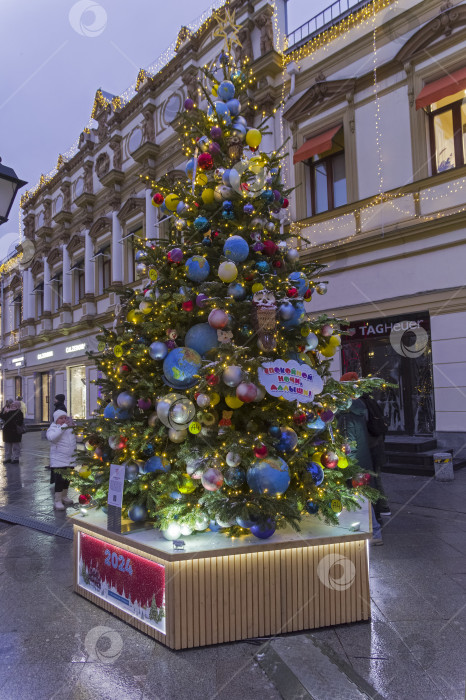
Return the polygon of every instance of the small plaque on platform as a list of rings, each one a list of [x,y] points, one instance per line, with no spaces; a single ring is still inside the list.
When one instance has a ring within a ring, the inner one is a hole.
[[[121,534],[121,508],[117,506],[108,505],[107,524],[107,529],[112,532],[119,534]]]

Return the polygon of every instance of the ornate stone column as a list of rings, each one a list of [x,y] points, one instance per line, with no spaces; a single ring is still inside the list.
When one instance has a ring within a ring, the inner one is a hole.
[[[25,302],[26,313],[26,319],[31,320],[35,320],[35,301],[33,292],[34,286],[32,272],[31,268],[28,268],[26,271],[28,293],[25,301],[23,300],[23,305]]]
[[[43,306],[43,313],[50,315],[51,311],[51,295],[50,272],[50,267],[46,256],[43,257],[44,267],[44,283]]]
[[[150,189],[146,189],[145,194],[145,211],[146,233],[146,239],[153,239],[158,238],[158,228],[156,227],[157,217],[156,207],[152,205],[152,194]]]
[[[23,289],[22,294],[22,321],[24,322],[28,319],[27,310],[28,312],[27,306],[27,302],[30,292],[28,284],[28,280],[27,271],[23,269],[22,274],[22,285]]]
[[[112,268],[112,284],[122,284],[123,280],[123,253],[122,234],[122,230],[117,211],[112,211],[112,248],[111,252]]]
[[[71,271],[70,256],[66,245],[64,243],[62,246],[62,263],[63,285],[63,298],[62,302],[64,306],[70,306],[72,302],[72,284],[71,286],[72,278]]]
[[[84,233],[85,245],[85,294],[95,296],[95,263],[93,259],[94,251],[93,242],[87,229]]]

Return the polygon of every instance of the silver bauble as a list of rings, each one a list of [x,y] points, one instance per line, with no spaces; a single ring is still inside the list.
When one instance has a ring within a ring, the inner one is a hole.
[[[280,240],[277,244],[278,247],[282,252],[287,250],[288,246],[286,241]]]
[[[196,401],[197,405],[201,408],[205,408],[209,406],[210,404],[210,399],[208,395],[206,394],[199,394],[197,397]]]
[[[285,302],[280,305],[279,310],[279,314],[282,320],[288,320],[292,318],[295,312],[295,309],[293,305],[289,302]]]
[[[220,517],[216,517],[216,521],[219,526],[223,528],[224,527],[229,527],[236,524],[236,519],[232,518],[228,520],[219,518]]]
[[[175,222],[175,227],[178,231],[182,231],[186,226],[186,224],[185,220],[181,219],[176,219]]]
[[[231,188],[224,185],[216,185],[214,192],[214,197],[217,202],[221,202],[224,200],[228,200],[232,195],[233,191]]]
[[[131,410],[135,407],[136,403],[136,399],[128,392],[123,392],[118,395],[117,399],[117,403],[118,407],[127,410]]]
[[[275,230],[275,224],[272,222],[268,222],[265,227],[266,231],[270,233],[273,233]]]
[[[139,468],[137,464],[133,463],[125,463],[125,480],[132,482],[136,480],[138,478],[139,474]]]
[[[205,514],[201,513],[199,513],[196,517],[194,525],[195,530],[200,531],[206,530],[209,524],[209,519]]]
[[[137,250],[135,254],[134,258],[136,262],[141,262],[144,260],[145,260],[147,254],[146,251],[142,250]]]
[[[315,285],[315,289],[319,295],[325,295],[327,292],[327,284],[324,282],[322,282]]]
[[[222,379],[225,384],[230,387],[236,387],[242,381],[243,375],[243,371],[241,367],[233,365],[228,367],[224,370],[222,375]]]
[[[192,529],[187,524],[184,524],[180,525],[180,534],[185,537],[191,535],[192,533]]]
[[[170,428],[168,432],[168,436],[170,440],[174,443],[179,443],[183,442],[186,438],[188,433],[186,429],[178,430],[176,430],[172,428]]]
[[[158,417],[161,421],[166,427],[170,428],[169,415],[169,410],[171,406],[176,400],[184,398],[183,396],[174,392],[170,392],[170,393],[161,398],[157,402],[156,411]]]
[[[145,264],[143,263],[138,263],[136,266],[136,270],[137,274],[141,275],[145,275],[147,271],[147,268]]]
[[[287,260],[292,263],[294,263],[298,261],[300,256],[299,252],[297,249],[293,248],[289,250],[288,250],[286,254]]]
[[[158,418],[157,413],[153,412],[154,413],[151,413],[148,419],[148,423],[149,427],[155,427],[159,419]]]
[[[226,458],[226,462],[229,467],[238,467],[241,462],[241,456],[237,453],[231,451],[227,453]]]
[[[252,229],[262,228],[262,219],[258,217],[255,217],[251,220],[250,225]]]
[[[168,349],[167,345],[163,342],[159,341],[154,341],[149,347],[149,354],[152,359],[157,360],[164,360],[168,353]]]
[[[257,395],[255,399],[254,400],[256,403],[262,401],[266,394],[266,392],[265,388],[261,385],[256,385],[257,391]]]
[[[194,403],[187,398],[183,398],[173,403],[169,410],[169,417],[170,425],[176,429],[176,425],[187,425],[194,418],[196,411]]]

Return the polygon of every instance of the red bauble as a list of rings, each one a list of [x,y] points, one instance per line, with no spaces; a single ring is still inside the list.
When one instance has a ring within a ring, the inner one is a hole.
[[[87,505],[89,504],[91,500],[91,496],[88,494],[80,494],[78,498],[79,504],[82,505]]]
[[[245,277],[245,281],[249,281],[247,282],[254,280],[255,276],[255,273],[251,273],[253,272],[245,274],[244,279]]]
[[[257,397],[258,390],[255,384],[248,382],[241,382],[236,389],[236,397],[245,403],[249,403],[254,401]]]
[[[155,193],[153,196],[153,202],[158,206],[159,206],[163,203],[164,199],[163,195],[160,193]]]
[[[335,452],[331,451],[327,451],[322,454],[321,461],[322,465],[326,468],[333,469],[337,466],[338,462],[338,456]]]
[[[272,264],[273,264],[273,267],[277,268],[281,268],[282,266],[282,261],[280,260],[274,260]]]
[[[271,256],[272,256],[277,252],[278,248],[278,246],[271,240],[267,240],[263,242],[263,247],[262,251],[264,255]]]
[[[265,458],[268,454],[268,450],[267,446],[263,444],[259,444],[254,447],[254,453],[256,457],[256,458],[261,459]]]
[[[131,368],[126,364],[122,364],[118,369],[119,374],[125,374],[131,372]]]
[[[209,374],[208,376],[207,374],[206,380],[210,387],[211,386],[215,386],[220,382],[219,377],[214,374]]]
[[[207,153],[201,153],[198,158],[198,167],[203,170],[209,170],[213,168],[213,159],[211,155],[212,154],[205,152]]]
[[[213,235],[214,238],[217,238],[219,235],[219,231],[214,231],[212,235]]]
[[[352,483],[353,487],[355,488],[368,485],[370,480],[370,475],[366,473],[364,474],[359,474],[354,477],[353,476]]]
[[[293,417],[293,422],[294,420],[295,424],[299,425],[303,424],[306,420],[306,414],[304,413],[295,413]]]
[[[289,200],[286,198],[284,198],[282,206],[282,208],[287,208],[289,205]]]
[[[309,300],[307,299],[311,299],[312,295],[312,293],[311,289],[308,289],[304,294],[304,299]]]
[[[184,302],[183,301],[182,306],[183,310],[189,312],[193,310],[194,306],[193,301],[189,300]]]
[[[288,297],[293,298],[298,296],[298,291],[296,287],[292,287],[288,289],[286,293]]]

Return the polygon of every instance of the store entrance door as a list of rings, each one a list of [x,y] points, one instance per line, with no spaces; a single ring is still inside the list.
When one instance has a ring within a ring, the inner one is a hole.
[[[378,376],[397,386],[374,395],[380,400],[391,434],[422,435],[431,435],[435,428],[434,420],[435,416],[433,396],[432,365],[430,338],[430,321],[428,313],[417,314],[352,323],[350,327],[351,336],[342,337],[342,372],[355,371],[360,376]]]
[[[70,415],[75,419],[82,419],[86,418],[86,369],[84,365],[69,367],[69,379],[68,383],[69,389]]]
[[[50,377],[48,372],[40,373],[40,420],[44,422],[49,422],[50,418],[49,404],[50,394]]]

